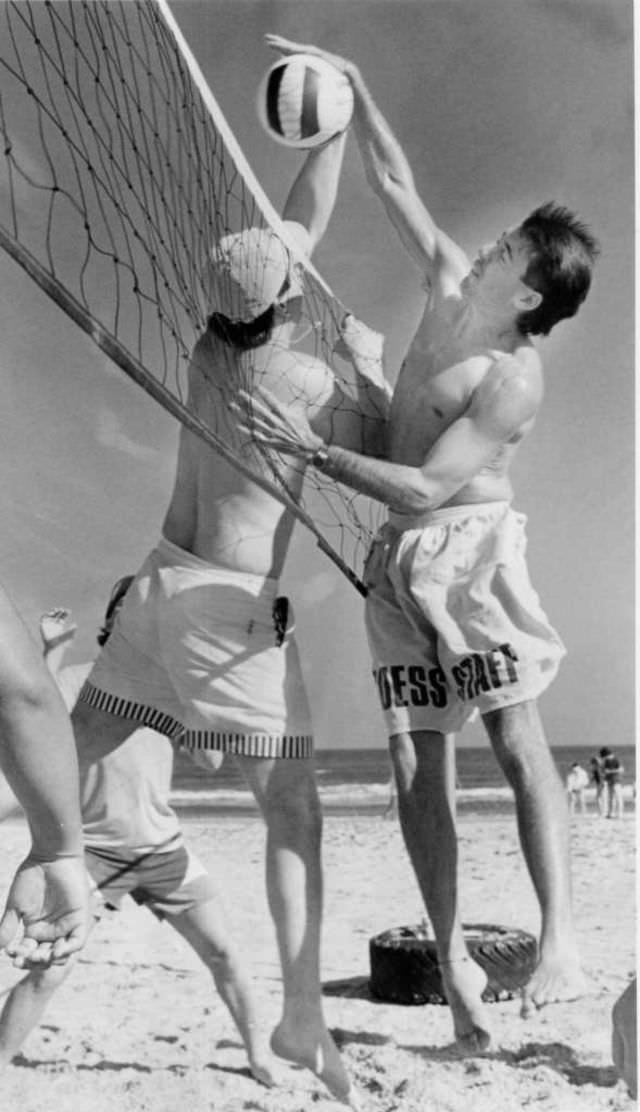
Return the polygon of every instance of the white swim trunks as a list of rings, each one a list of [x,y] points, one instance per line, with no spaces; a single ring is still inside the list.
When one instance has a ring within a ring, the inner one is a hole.
[[[483,713],[535,698],[552,682],[566,649],[549,623],[529,579],[525,558],[525,516],[512,510],[506,501],[483,504],[449,507],[416,517],[392,514],[374,542],[365,567],[364,581],[367,587],[366,621],[374,675],[390,735],[417,730],[457,733],[477,708]]]
[[[311,757],[313,749],[310,713],[295,640],[292,616],[287,600],[277,598],[277,581],[213,566],[162,538],[145,562],[128,591],[110,637],[80,693],[81,701],[156,729],[191,749],[212,749],[260,757]]]

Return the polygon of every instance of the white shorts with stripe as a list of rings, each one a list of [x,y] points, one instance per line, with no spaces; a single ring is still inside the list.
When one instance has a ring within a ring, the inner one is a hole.
[[[392,514],[374,542],[365,567],[364,580],[367,587],[366,622],[375,679],[390,736],[411,731],[458,732],[477,710],[484,713],[538,697],[553,680],[566,649],[550,624],[529,579],[526,563],[525,516],[513,511],[505,501],[482,504],[447,507],[418,517]]]
[[[295,640],[292,614],[285,600],[277,599],[277,581],[213,566],[162,538],[148,557],[130,587],[109,638],[80,693],[81,701],[156,729],[190,749],[211,749],[261,757],[311,757],[313,749],[310,713]]]

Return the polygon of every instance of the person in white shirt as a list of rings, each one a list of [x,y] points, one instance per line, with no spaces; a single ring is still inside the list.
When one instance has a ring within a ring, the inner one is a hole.
[[[574,762],[567,776],[566,785],[570,814],[579,813],[584,814],[586,810],[585,801],[585,791],[589,783],[589,777],[586,771],[578,762]]]

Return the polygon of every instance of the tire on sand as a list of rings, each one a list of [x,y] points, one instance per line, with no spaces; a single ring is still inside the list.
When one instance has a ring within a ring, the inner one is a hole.
[[[429,937],[423,925],[392,928],[370,939],[370,990],[375,997],[386,1002],[411,1005],[446,1003],[438,961],[435,941]],[[488,983],[482,999],[489,1002],[512,999],[530,978],[537,963],[537,943],[534,936],[522,930],[486,924],[464,924],[463,931],[469,954],[488,975]]]

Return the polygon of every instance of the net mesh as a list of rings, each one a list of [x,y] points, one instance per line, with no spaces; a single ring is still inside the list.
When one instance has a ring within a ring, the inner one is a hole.
[[[310,468],[302,487],[298,466],[240,435],[227,407],[241,385],[250,395],[260,380],[274,386],[274,369],[287,380],[288,398],[323,407],[328,438],[367,451],[378,435],[385,414],[373,361],[349,359],[338,341],[345,310],[310,264],[300,264],[303,306],[297,342],[280,351],[273,345],[237,359],[218,343],[215,370],[203,364],[196,400],[189,371],[195,345],[205,337],[212,307],[209,265],[212,247],[226,235],[250,228],[270,228],[300,258],[246,161],[211,92],[207,88],[165,0],[16,2],[0,7],[0,120],[4,141],[0,189],[0,243],[121,368],[228,461],[286,504],[315,534],[320,545],[358,587],[361,562],[379,514],[373,504]]]

